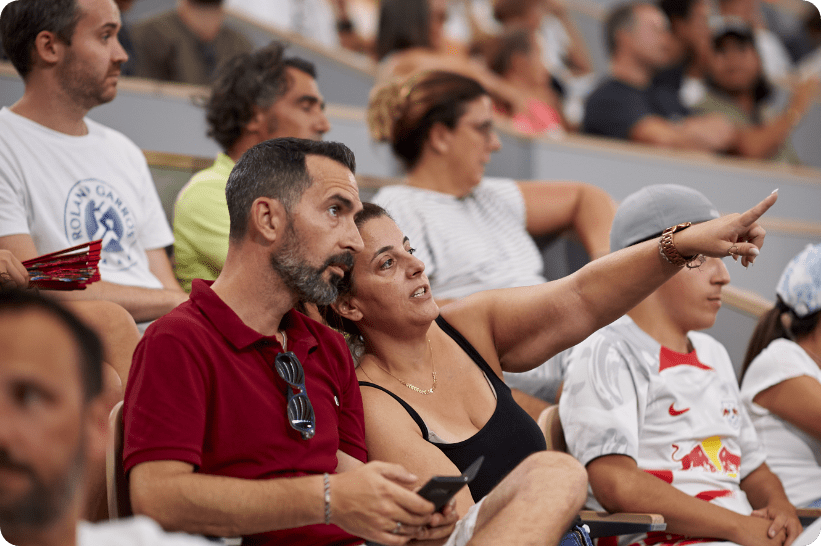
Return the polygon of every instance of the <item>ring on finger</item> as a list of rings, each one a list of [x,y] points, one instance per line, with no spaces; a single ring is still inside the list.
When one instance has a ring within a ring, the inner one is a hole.
[[[737,254],[738,254],[739,250],[737,245],[733,244],[728,250],[728,256],[733,256]]]
[[[398,521],[397,521],[394,528],[391,532],[392,534],[396,535],[400,534],[402,527],[402,523]]]

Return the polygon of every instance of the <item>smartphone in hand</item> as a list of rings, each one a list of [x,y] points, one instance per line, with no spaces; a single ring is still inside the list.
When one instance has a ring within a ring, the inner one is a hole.
[[[466,485],[472,482],[483,462],[484,457],[480,456],[469,466],[461,476],[433,476],[417,493],[421,496],[435,505],[435,511],[440,512],[454,495]]]

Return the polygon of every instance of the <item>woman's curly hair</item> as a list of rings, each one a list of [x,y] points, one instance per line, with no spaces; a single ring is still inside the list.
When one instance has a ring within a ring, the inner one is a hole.
[[[365,342],[357,323],[338,314],[331,305],[318,306],[319,313],[328,325],[343,334],[355,361],[357,364],[366,351]],[[361,230],[362,226],[370,220],[383,217],[393,219],[385,209],[378,205],[364,201],[363,209],[356,214],[354,220],[357,228]],[[339,290],[337,301],[343,297],[356,295],[353,276],[353,270],[349,268],[339,285]]]
[[[407,169],[412,169],[418,162],[431,129],[438,122],[453,130],[465,111],[467,103],[488,94],[484,87],[472,78],[448,71],[424,71],[404,80],[388,82],[374,89],[370,95],[367,117],[370,133],[374,140],[390,143],[394,152],[403,162]]]

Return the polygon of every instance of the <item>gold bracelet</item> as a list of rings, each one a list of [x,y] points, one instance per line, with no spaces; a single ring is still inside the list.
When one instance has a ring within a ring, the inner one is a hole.
[[[691,222],[685,222],[669,228],[665,229],[659,241],[659,253],[666,261],[678,267],[683,267],[689,264],[699,258],[699,254],[697,254],[687,257],[681,255],[675,245],[673,238],[674,233],[685,229],[691,226]]]

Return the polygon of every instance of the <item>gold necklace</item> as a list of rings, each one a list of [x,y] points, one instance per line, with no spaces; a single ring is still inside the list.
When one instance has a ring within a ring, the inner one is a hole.
[[[429,338],[427,341],[431,355],[432,375],[433,383],[431,389],[424,390],[409,383],[408,383],[394,375],[390,372],[381,366],[375,361],[376,366],[389,375],[398,381],[403,385],[409,389],[420,394],[425,395],[433,394],[435,390],[437,379],[436,381],[435,362]]]

